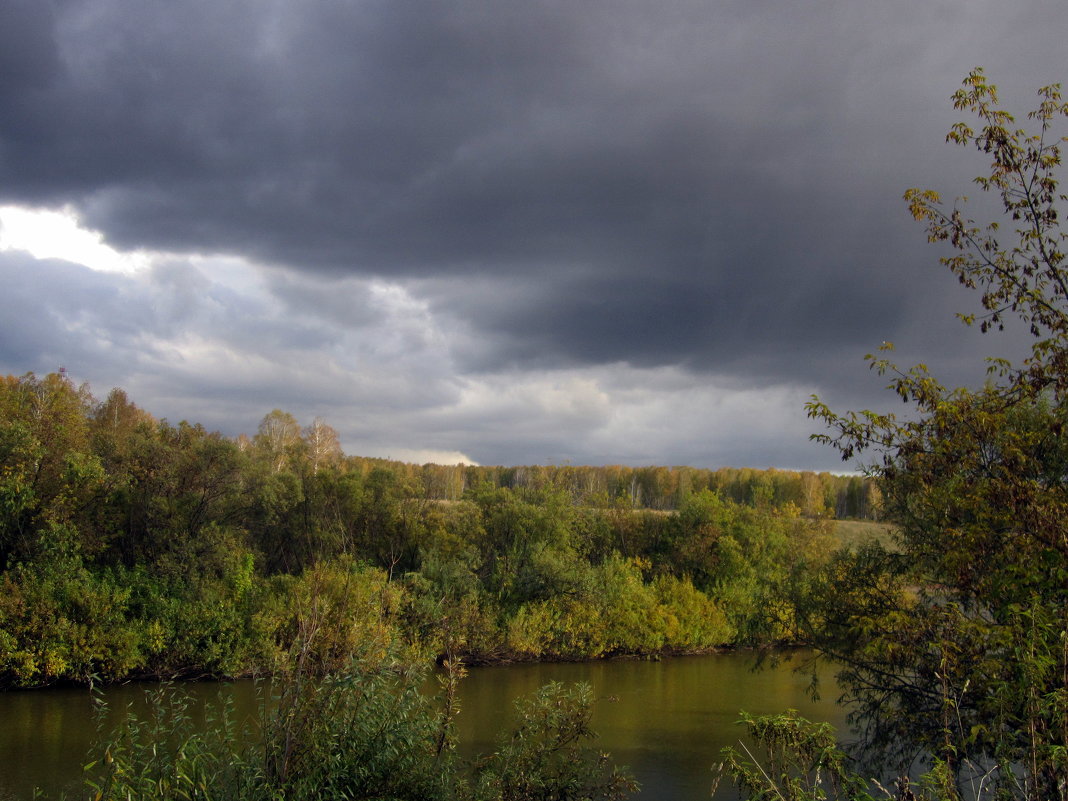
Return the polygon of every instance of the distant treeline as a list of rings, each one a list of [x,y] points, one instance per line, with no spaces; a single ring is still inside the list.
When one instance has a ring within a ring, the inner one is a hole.
[[[586,505],[602,505],[622,497],[635,508],[676,511],[692,494],[707,490],[741,505],[782,507],[792,503],[804,516],[880,520],[879,490],[868,478],[820,472],[741,468],[702,469],[687,467],[570,466],[522,466],[512,467],[426,464],[422,466],[392,463],[392,469],[404,471],[411,481],[419,482],[426,498],[445,500],[460,499],[467,487],[485,485],[506,488],[543,489],[550,488],[565,491],[574,502]],[[356,459],[361,463],[379,460]]]
[[[731,644],[776,641],[791,637],[789,588],[834,551],[831,513],[873,514],[878,504],[861,478],[776,471],[639,468],[422,466],[343,455],[335,431],[319,419],[302,428],[289,413],[268,413],[254,436],[229,439],[195,424],[155,419],[116,388],[102,402],[60,374],[0,378],[0,687],[174,675],[238,675],[271,672],[291,659],[296,642],[322,670],[338,669],[359,644],[388,641],[438,656],[482,660],[595,657],[700,650]]]

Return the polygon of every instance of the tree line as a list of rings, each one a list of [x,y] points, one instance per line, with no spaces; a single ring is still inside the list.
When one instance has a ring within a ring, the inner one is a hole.
[[[357,643],[385,631],[434,657],[483,661],[689,652],[736,644],[777,642],[790,638],[785,586],[814,565],[829,560],[835,545],[827,499],[858,484],[856,478],[774,471],[551,467],[519,468],[419,465],[344,455],[334,429],[319,419],[302,428],[290,414],[275,410],[264,417],[255,436],[230,439],[199,425],[157,419],[115,388],[101,401],[59,373],[0,378],[0,686],[25,686],[149,676],[233,676],[271,673],[283,666],[314,613],[323,669],[339,668]],[[818,514],[808,516],[796,501],[807,486]]]
[[[277,409],[265,416],[255,437],[241,435],[235,440],[242,450],[269,453],[277,469],[308,461],[313,472],[320,467],[342,464],[365,475],[379,467],[402,476],[408,493],[414,498],[447,501],[461,500],[468,488],[490,486],[509,489],[562,491],[578,505],[604,506],[623,500],[632,507],[666,511],[678,510],[691,495],[707,490],[742,505],[782,507],[792,503],[807,517],[834,517],[840,519],[880,520],[882,504],[877,483],[860,474],[724,467],[716,469],[658,466],[635,467],[619,465],[602,466],[546,465],[505,466],[414,464],[386,459],[343,455],[336,431],[319,417],[303,429],[292,415]]]
[[[678,509],[690,495],[706,490],[743,505],[781,507],[792,503],[806,516],[845,519],[880,520],[881,498],[877,484],[863,475],[774,469],[732,468],[705,469],[689,467],[649,466],[645,467],[546,465],[505,467],[460,465],[446,466],[428,464],[403,466],[414,478],[418,475],[427,497],[444,500],[459,499],[467,486],[486,484],[509,488],[554,488],[564,490],[576,503],[602,505],[609,501],[624,498],[633,507],[668,511]]]

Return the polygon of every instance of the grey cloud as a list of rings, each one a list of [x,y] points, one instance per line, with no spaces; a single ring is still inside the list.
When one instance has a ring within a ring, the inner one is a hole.
[[[55,10],[51,3],[32,0],[12,0],[0,10],[0,102],[4,102],[19,91],[42,89],[58,74],[60,66],[58,49],[53,33],[56,17]]]
[[[50,372],[63,365],[76,370],[81,365],[91,365],[113,370],[122,366],[130,368],[136,364],[138,350],[147,347],[142,336],[145,318],[117,285],[106,276],[77,265],[55,260],[37,261],[26,253],[0,251],[0,273],[4,290],[0,304],[0,339],[4,344],[0,357],[7,372]]]
[[[383,423],[385,417],[420,413],[455,402],[457,389],[441,344],[433,337],[418,336],[433,320],[412,321],[388,307],[362,327],[309,316],[294,321],[292,308],[266,294],[253,301],[254,287],[239,285],[246,275],[223,285],[191,264],[170,260],[134,276],[98,272],[65,261],[36,259],[18,251],[0,252],[0,278],[6,290],[0,294],[0,371],[7,373],[50,372],[63,365],[77,381],[90,380],[99,394],[119,385],[154,414],[172,419],[193,419],[232,435],[254,431],[260,416],[275,407],[286,408],[306,419],[322,414],[341,430],[359,433],[359,419],[374,419],[369,431],[380,437],[393,428]],[[430,443],[404,442],[411,449],[429,447]]]
[[[274,365],[255,384],[266,395],[293,353],[316,354],[341,372],[305,391],[373,400],[374,389],[352,389],[351,375],[386,358],[433,377],[427,384],[377,375],[368,386],[425,410],[452,397],[456,386],[516,371],[677,367],[709,379],[753,388],[814,383],[837,396],[855,398],[861,355],[886,339],[960,377],[973,375],[962,365],[999,346],[957,328],[950,316],[966,307],[898,199],[909,185],[965,192],[982,159],[940,143],[955,114],[947,97],[978,63],[1024,108],[1036,86],[1062,78],[1063,1],[964,0],[905,5],[827,0],[810,3],[605,0],[487,4],[478,0],[435,2],[134,2],[130,0],[12,0],[0,9],[0,202],[73,206],[115,246],[240,256],[266,265],[258,294],[212,282],[211,267],[163,266],[137,286],[77,275],[49,298],[41,281],[20,275],[23,304],[8,297],[11,323],[2,358],[16,366],[77,346],[158,371],[168,342],[189,332]],[[369,288],[374,280],[406,288],[411,305],[394,308]],[[14,330],[36,299],[48,329]],[[426,446],[459,449],[432,419]],[[220,405],[227,391],[220,381],[198,387]],[[504,432],[478,458],[510,447]],[[280,400],[300,395],[289,381]],[[78,344],[69,320],[82,319]]]
[[[386,316],[384,310],[377,305],[371,292],[369,283],[363,280],[310,280],[287,271],[272,271],[269,278],[271,293],[293,313],[308,318],[317,318],[342,328],[364,328],[383,322]]]
[[[910,26],[844,13],[851,24],[838,23],[839,3],[777,8],[773,15],[735,3],[715,7],[678,0],[652,9],[643,3],[529,4],[491,13],[480,3],[397,4],[288,4],[264,11],[261,4],[174,4],[72,3],[62,8],[56,30],[65,69],[42,91],[29,82],[4,118],[34,125],[34,137],[4,137],[12,150],[3,170],[5,192],[74,201],[118,244],[250,253],[297,267],[426,275],[449,271],[516,270],[533,260],[584,249],[599,254],[621,249],[657,252],[695,224],[675,217],[696,206],[716,210],[742,187],[767,196],[787,180],[808,180],[836,145],[852,150],[849,115],[872,111],[885,100],[850,83],[849,67],[882,68],[864,56],[863,46],[887,38],[912,50],[929,37],[901,41],[923,23],[940,22],[938,12],[925,12]],[[915,91],[915,67],[895,77]],[[881,90],[887,83],[867,71],[861,75]],[[647,225],[658,214],[674,226]]]

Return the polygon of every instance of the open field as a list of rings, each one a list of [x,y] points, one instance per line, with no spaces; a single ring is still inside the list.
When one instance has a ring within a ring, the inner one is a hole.
[[[835,533],[843,546],[853,548],[873,542],[879,541],[889,549],[892,545],[892,537],[894,526],[888,523],[865,520],[836,520],[835,525]]]

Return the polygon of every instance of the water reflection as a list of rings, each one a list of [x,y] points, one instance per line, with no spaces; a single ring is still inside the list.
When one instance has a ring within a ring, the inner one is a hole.
[[[597,746],[631,769],[644,788],[638,798],[676,801],[708,799],[713,777],[712,769],[723,747],[736,742],[742,730],[736,724],[740,709],[759,715],[794,708],[811,717],[841,726],[845,715],[829,699],[813,703],[807,697],[808,677],[785,666],[752,672],[752,655],[743,652],[699,657],[678,657],[657,662],[623,661],[568,664],[532,664],[473,668],[461,688],[462,711],[458,723],[462,752],[469,756],[492,749],[494,734],[509,723],[514,698],[533,692],[549,681],[588,682],[599,699],[593,723],[600,736]],[[80,797],[81,769],[95,733],[93,706],[88,690],[58,689],[0,694],[0,800],[30,798],[35,785],[54,797],[64,789],[70,797]],[[257,687],[250,681],[232,685],[202,684],[190,687],[193,695],[202,703],[216,703],[222,692],[231,695],[235,714],[241,717],[257,714]],[[112,720],[128,705],[144,710],[146,686],[129,685],[105,691]],[[715,797],[726,801],[735,795],[725,782]],[[823,695],[832,699],[836,693],[829,686]]]
[[[769,714],[792,708],[813,719],[844,726],[844,713],[829,700],[811,701],[808,696],[809,676],[794,672],[789,665],[753,672],[751,654],[738,653],[699,657],[680,657],[659,662],[625,661],[572,664],[541,664],[473,669],[463,696],[465,705],[459,724],[461,740],[472,753],[492,748],[493,731],[506,723],[512,698],[535,690],[548,681],[583,681],[591,684],[597,697],[613,699],[597,705],[593,724],[600,736],[598,746],[631,769],[644,788],[638,798],[686,801],[708,798],[721,748],[736,743],[743,730],[736,723],[742,709],[754,714]],[[717,799],[735,798],[733,788],[724,783],[716,794]],[[825,699],[837,695],[831,687],[825,687]]]

